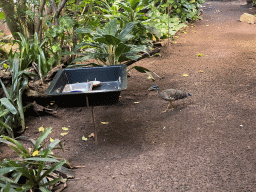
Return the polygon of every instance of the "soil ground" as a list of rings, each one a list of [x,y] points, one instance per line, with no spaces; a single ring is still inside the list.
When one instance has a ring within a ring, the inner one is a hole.
[[[31,116],[27,118],[27,129],[24,135],[36,139],[39,135],[38,129],[41,125],[45,127],[53,126],[53,131],[50,137],[62,139],[66,151],[55,153],[68,159],[74,166],[82,166],[73,170],[76,178],[69,180],[65,192],[106,191],[256,191],[256,114],[256,73],[256,31],[255,25],[240,22],[239,17],[245,12],[254,13],[255,9],[244,6],[246,2],[238,1],[221,2],[217,1],[207,1],[204,5],[203,19],[190,25],[185,32],[178,33],[178,39],[162,48],[159,57],[146,58],[134,64],[145,67],[154,71],[163,78],[152,82],[143,74],[133,71],[128,79],[128,88],[121,92],[120,101],[116,105],[100,106],[94,107],[97,127],[99,131],[98,136],[99,145],[95,145],[93,140],[87,136],[94,132],[91,108],[81,107],[57,107],[57,115]],[[157,93],[146,91],[153,84],[157,84],[161,89],[174,88],[190,92],[194,96],[174,102],[174,110],[162,113],[167,108],[168,102],[160,98]],[[67,135],[61,137],[62,127],[68,127],[69,131]],[[2,147],[3,153],[7,158],[11,156],[7,148]],[[88,141],[81,140],[83,136],[88,137]],[[195,56],[201,52],[202,57]]]

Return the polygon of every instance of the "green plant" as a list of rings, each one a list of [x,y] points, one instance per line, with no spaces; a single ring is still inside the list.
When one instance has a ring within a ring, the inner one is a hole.
[[[162,14],[152,3],[150,6],[151,9],[149,13],[148,14],[151,19],[148,23],[155,26],[161,33],[161,38],[167,38],[168,36],[168,32],[169,30],[169,35],[171,36],[175,35],[176,32],[181,29],[181,28],[186,26],[186,24],[182,23],[181,24],[181,19],[177,17],[169,18],[168,14]],[[169,25],[168,23],[169,21]]]
[[[12,64],[14,59],[17,58],[20,60],[20,66],[19,70],[21,71],[26,69],[32,65],[33,62],[34,66],[38,72],[39,75],[42,80],[47,73],[53,66],[55,62],[56,55],[52,48],[45,48],[44,45],[47,40],[48,39],[44,39],[41,43],[39,42],[37,33],[34,34],[33,42],[27,39],[20,33],[18,33],[19,36],[21,40],[14,40],[14,44],[15,43],[19,44],[18,51],[13,52],[12,48],[8,55],[8,59],[10,66],[11,71],[13,69]],[[54,55],[54,57],[50,57],[47,60],[47,54],[49,57],[49,52],[50,53]],[[45,53],[48,51],[48,54]]]
[[[171,15],[172,17],[179,16],[183,22],[189,21],[192,20],[197,20],[200,16],[200,10],[198,9],[201,5],[201,4],[205,2],[205,0],[193,0],[189,1],[185,0],[172,0],[168,3],[170,3],[170,7],[168,8],[171,8]]]
[[[0,78],[0,83],[2,87],[6,97],[1,98],[0,101],[0,135],[4,134],[8,134],[10,137],[14,137],[14,133],[16,129],[20,126],[22,127],[22,131],[24,131],[25,127],[24,110],[30,106],[30,105],[23,107],[22,100],[22,94],[25,89],[26,88],[28,83],[29,77],[34,76],[35,76],[35,74],[20,70],[19,60],[18,59],[14,59],[11,64],[12,68],[12,83],[8,91],[4,84]]]
[[[63,166],[66,162],[66,160],[52,155],[52,150],[57,149],[63,149],[60,140],[57,139],[53,141],[46,147],[44,147],[47,142],[43,142],[51,132],[52,128],[50,127],[45,130],[39,137],[36,141],[31,139],[31,142],[35,145],[31,151],[26,149],[20,142],[7,136],[1,136],[0,141],[9,145],[14,151],[18,153],[21,160],[9,160],[5,159],[4,161],[0,163],[0,187],[6,191],[29,191],[37,192],[41,191],[43,192],[47,192],[51,191],[51,187],[56,183],[61,182],[65,182],[67,181],[55,173],[62,173],[66,175],[65,171],[69,170]],[[26,181],[21,182],[22,179]],[[57,148],[57,144],[59,147]]]
[[[107,23],[103,29],[99,29],[94,31],[88,28],[81,28],[76,30],[77,33],[82,33],[88,35],[92,38],[92,43],[86,43],[82,42],[77,46],[75,51],[77,51],[81,48],[84,48],[82,53],[78,53],[83,56],[73,61],[73,63],[80,62],[87,60],[94,59],[98,62],[98,65],[115,65],[125,61],[138,59],[140,57],[139,53],[143,52],[148,54],[148,47],[144,45],[134,45],[126,43],[134,36],[130,34],[132,30],[137,23],[138,22],[132,22],[128,23],[121,29],[119,29],[117,19],[112,19]]]

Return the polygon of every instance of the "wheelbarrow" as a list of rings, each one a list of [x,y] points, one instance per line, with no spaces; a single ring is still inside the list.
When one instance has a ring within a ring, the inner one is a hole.
[[[95,120],[94,106],[96,105],[113,104],[119,101],[119,98],[121,91],[127,88],[127,69],[126,65],[113,65],[111,66],[87,67],[74,68],[70,68],[60,69],[55,76],[53,80],[47,89],[46,94],[53,97],[57,97],[63,101],[67,103],[75,100],[82,103],[85,99],[87,107],[91,106],[92,111],[92,115],[94,127],[94,131],[95,143],[98,144],[97,131]],[[70,98],[74,98],[71,100]]]

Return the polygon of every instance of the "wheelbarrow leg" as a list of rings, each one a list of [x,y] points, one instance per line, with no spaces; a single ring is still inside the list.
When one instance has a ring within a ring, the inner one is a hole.
[[[94,128],[94,132],[95,144],[98,145],[97,130],[97,128],[95,119],[94,108],[94,107],[93,104],[91,110],[92,108],[92,116]],[[87,106],[89,109],[89,102],[88,97],[86,94],[86,100]]]
[[[97,132],[97,128],[95,118],[94,110],[94,106],[92,104],[92,113],[94,128],[94,132],[95,144],[98,145],[98,141]]]

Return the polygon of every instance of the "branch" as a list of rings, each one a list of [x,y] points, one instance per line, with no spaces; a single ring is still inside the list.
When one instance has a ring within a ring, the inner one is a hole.
[[[58,19],[61,11],[64,7],[65,5],[68,0],[62,0],[59,4],[57,9],[57,11],[55,6],[55,11],[56,9],[54,19],[55,25],[59,25]]]

